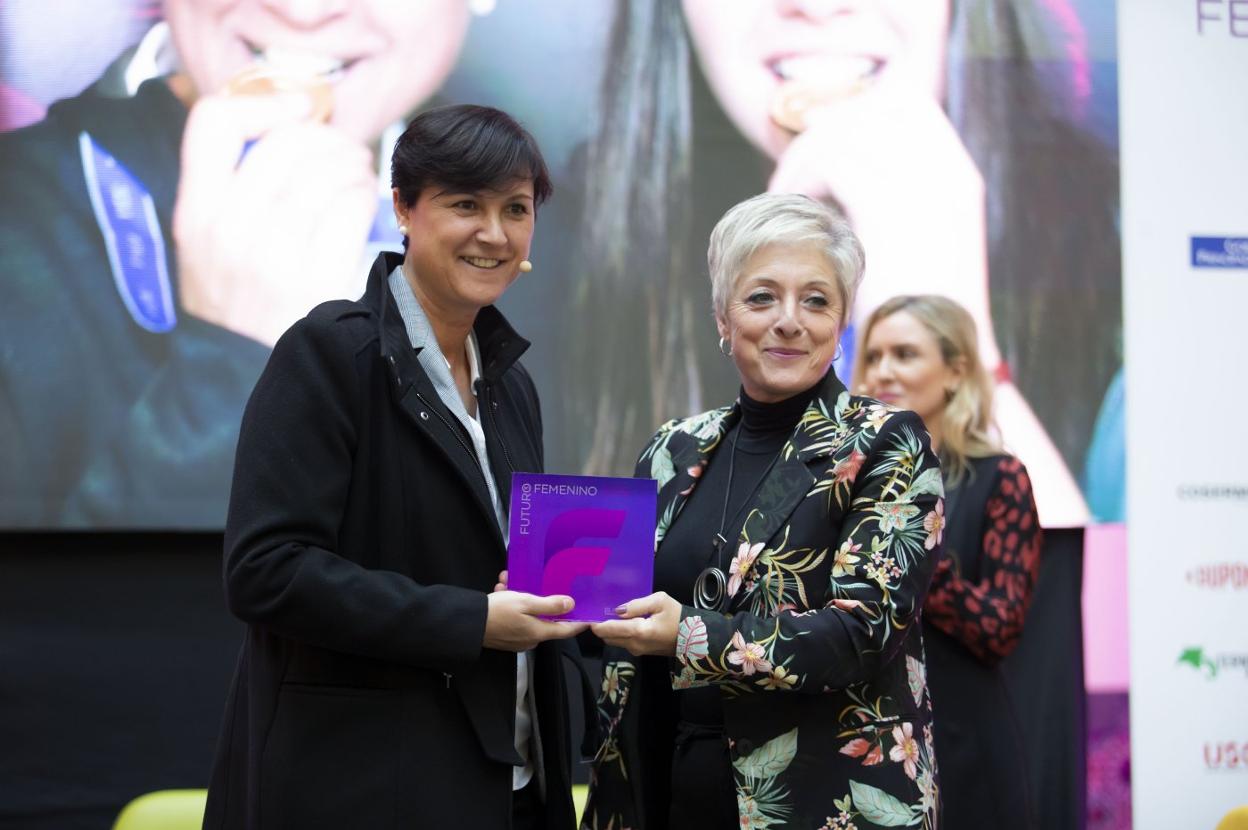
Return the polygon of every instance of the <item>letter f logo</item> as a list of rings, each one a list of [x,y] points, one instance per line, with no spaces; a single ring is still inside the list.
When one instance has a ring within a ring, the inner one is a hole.
[[[548,527],[544,545],[544,566],[540,593],[544,595],[569,594],[574,580],[581,576],[595,576],[603,572],[612,549],[601,546],[575,546],[582,539],[618,539],[626,517],[626,510],[583,508],[567,511],[554,519]]]

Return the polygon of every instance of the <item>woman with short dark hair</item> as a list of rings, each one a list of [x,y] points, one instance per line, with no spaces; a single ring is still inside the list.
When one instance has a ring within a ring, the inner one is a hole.
[[[490,190],[516,177],[518,172],[530,171],[535,207],[551,198],[552,185],[544,160],[534,139],[503,111],[488,107],[463,105],[436,108],[411,121],[396,143],[391,158],[392,187],[397,191],[396,199],[404,206],[412,205],[426,186],[436,183],[445,188],[469,192]]]
[[[398,140],[392,162],[393,202],[406,253],[382,253],[373,265],[363,298],[319,305],[281,337],[246,409],[238,448],[226,532],[225,588],[230,610],[248,625],[209,793],[206,828],[568,827],[573,823],[561,656],[582,627],[540,619],[569,611],[572,599],[490,591],[505,564],[507,509],[511,472],[542,470],[541,420],[535,389],[518,358],[528,345],[492,305],[525,267],[537,209],[552,191],[545,163],[533,138],[506,113],[485,107],[451,105],[417,116]]]

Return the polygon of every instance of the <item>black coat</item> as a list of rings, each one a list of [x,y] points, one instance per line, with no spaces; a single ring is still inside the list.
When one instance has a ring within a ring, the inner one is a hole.
[[[225,583],[229,608],[249,626],[227,707],[205,818],[205,828],[509,827],[514,750],[515,654],[482,648],[489,592],[506,558],[483,475],[466,438],[419,365],[385,281],[399,255],[381,254],[374,265],[363,300],[322,304],[282,336],[247,406],[241,430],[225,537]],[[527,346],[494,308],[484,308],[474,325],[483,358],[479,393],[491,466],[505,504],[512,471],[542,470],[541,418],[532,381],[516,360]],[[560,657],[570,647],[548,642],[536,649],[533,686],[545,764],[547,827],[572,826],[566,709]]]

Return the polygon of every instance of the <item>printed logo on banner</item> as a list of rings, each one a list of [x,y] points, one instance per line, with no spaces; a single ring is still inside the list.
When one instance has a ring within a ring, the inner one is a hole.
[[[1191,266],[1198,268],[1225,268],[1248,269],[1248,237],[1216,237],[1194,236],[1191,239]]]
[[[1179,485],[1176,490],[1177,497],[1181,500],[1188,501],[1226,501],[1241,502],[1248,501],[1248,485],[1228,483],[1190,483]]]
[[[1228,590],[1233,591],[1248,590],[1248,562],[1222,562],[1202,565],[1188,570],[1185,575],[1186,582],[1194,587],[1212,590]]]
[[[1211,35],[1216,34],[1227,35],[1231,37],[1248,39],[1248,5],[1242,0],[1196,0],[1195,4],[1197,31],[1198,35]]]
[[[1186,665],[1201,673],[1210,680],[1222,677],[1238,675],[1248,678],[1248,653],[1234,653],[1224,652],[1215,654],[1209,653],[1201,646],[1184,648],[1175,665]]]
[[[1210,770],[1248,772],[1248,741],[1227,740],[1205,741],[1203,748],[1203,755],[1206,768]]]

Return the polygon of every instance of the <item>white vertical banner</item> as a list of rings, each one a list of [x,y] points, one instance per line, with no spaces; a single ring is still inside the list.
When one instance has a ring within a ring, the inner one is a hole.
[[[1133,820],[1136,830],[1211,829],[1234,807],[1248,804],[1248,0],[1118,0],[1124,316],[1127,373],[1128,510]]]

